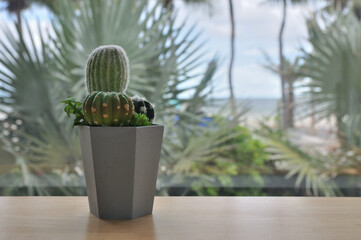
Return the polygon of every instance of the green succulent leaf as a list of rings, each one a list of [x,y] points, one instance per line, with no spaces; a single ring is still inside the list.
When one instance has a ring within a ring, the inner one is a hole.
[[[129,125],[132,126],[148,126],[153,125],[149,121],[146,115],[138,113],[135,113]]]
[[[64,108],[64,110],[69,118],[71,115],[75,115],[75,118],[73,122],[73,127],[79,125],[89,125],[87,121],[85,120],[82,105],[82,103],[77,101],[72,97],[69,97],[66,99],[60,102],[66,104]]]

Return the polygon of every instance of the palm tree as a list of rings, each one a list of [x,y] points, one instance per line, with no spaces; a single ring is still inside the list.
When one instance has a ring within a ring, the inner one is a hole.
[[[361,26],[357,17],[352,13],[340,14],[336,19],[330,22],[329,18],[313,18],[308,21],[309,33],[309,42],[312,47],[312,52],[303,51],[304,64],[302,73],[303,77],[312,79],[304,85],[304,90],[308,100],[306,103],[315,105],[315,112],[318,119],[335,118],[338,129],[338,135],[344,147],[356,146],[361,147],[361,132],[360,128],[361,120],[361,114],[360,101],[361,103],[360,78],[361,72],[360,67],[361,63],[359,37],[361,34]]]
[[[6,5],[5,9],[10,13],[14,13],[16,16],[18,25],[21,30],[22,28],[22,12],[28,8],[34,3],[37,3],[45,6],[49,9],[53,11],[55,7],[56,3],[56,0],[0,0],[5,2],[7,4]]]
[[[29,5],[27,1],[25,0],[1,0],[6,2],[6,10],[10,13],[15,13],[17,18],[17,22],[20,29],[21,31],[22,27],[22,18],[21,14],[25,9],[29,7]]]
[[[327,3],[323,10],[325,10],[330,13],[331,12],[335,10],[339,12],[342,12],[347,6],[351,12],[352,11],[355,15],[356,15],[359,20],[361,20],[361,1],[357,0],[327,0]]]
[[[288,112],[290,108],[289,104],[289,100],[287,96],[287,84],[284,73],[284,64],[283,43],[283,37],[287,14],[287,0],[282,0],[283,2],[283,15],[279,32],[278,40],[279,42],[279,60],[280,62],[279,69],[281,81],[282,101],[282,124],[284,129],[291,127],[293,123],[291,123],[289,118],[289,114]]]
[[[272,72],[280,75],[283,74],[283,77],[285,82],[287,86],[286,96],[288,100],[288,105],[289,107],[287,113],[287,117],[289,120],[291,124],[292,122],[291,126],[293,126],[294,120],[295,99],[294,95],[295,83],[300,80],[301,77],[299,73],[301,72],[301,59],[297,57],[292,61],[289,60],[285,58],[283,60],[283,71],[281,74],[279,66],[273,63],[272,62],[268,56],[267,57],[268,63],[265,67]]]
[[[294,104],[291,103],[289,97],[293,96],[293,89],[287,81],[285,74],[285,64],[284,60],[285,58],[283,49],[284,45],[283,39],[286,22],[287,16],[287,6],[288,0],[270,0],[268,1],[277,3],[282,2],[282,18],[278,36],[279,50],[279,71],[281,82],[282,106],[282,116],[281,121],[283,129],[292,128],[294,124],[293,119],[293,112]],[[290,0],[290,4],[303,4],[307,2],[307,0]],[[292,91],[290,94],[289,91]]]
[[[236,102],[233,88],[232,77],[233,64],[235,51],[235,43],[234,45],[235,37],[235,25],[233,9],[233,4],[232,0],[230,0],[228,1],[229,5],[229,10],[231,25],[231,45],[230,50],[231,48],[230,60],[228,72],[228,82],[230,94],[230,98],[233,115],[235,117],[237,114]]]

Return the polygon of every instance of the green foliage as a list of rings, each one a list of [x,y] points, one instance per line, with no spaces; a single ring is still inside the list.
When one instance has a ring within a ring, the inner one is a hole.
[[[265,150],[265,145],[259,140],[253,138],[249,129],[241,126],[236,126],[231,130],[235,135],[227,141],[221,144],[225,146],[234,146],[233,148],[222,153],[221,155],[223,159],[215,158],[205,162],[196,162],[192,164],[192,171],[197,172],[200,176],[206,175],[206,178],[203,177],[199,180],[192,183],[192,191],[194,191],[201,195],[218,195],[227,187],[227,195],[239,195],[243,190],[238,190],[236,185],[233,181],[232,176],[249,175],[254,183],[261,187],[263,184],[263,180],[261,174],[265,174],[271,171],[265,164],[268,159],[268,154]],[[208,187],[214,185],[214,182],[218,182],[220,188]]]
[[[228,144],[237,144],[237,148],[233,149],[226,154],[233,155],[235,160],[249,166],[253,165],[256,166],[264,166],[265,163],[269,155],[265,151],[265,145],[259,140],[253,137],[250,130],[246,128],[241,126],[237,126],[234,130],[234,132],[239,132],[241,134],[231,140]]]
[[[361,133],[359,127],[361,123],[361,86],[360,82],[361,70],[360,66],[361,64],[361,47],[360,43],[361,27],[360,23],[354,14],[341,14],[330,23],[329,18],[317,17],[310,19],[308,22],[309,36],[310,34],[309,42],[312,47],[312,52],[303,51],[304,65],[301,73],[303,76],[312,79],[303,85],[303,89],[305,93],[306,105],[305,109],[309,115],[315,113],[317,119],[335,119],[337,123],[341,143],[347,146],[351,146],[356,145],[361,147]],[[311,111],[313,105],[315,112]]]
[[[89,125],[84,116],[82,104],[82,102],[80,102],[76,101],[73,97],[69,97],[66,99],[61,101],[61,103],[63,103],[67,105],[64,107],[64,111],[65,111],[68,117],[69,117],[74,114],[75,118],[73,122],[73,127],[79,125]]]
[[[193,168],[194,164],[201,164],[216,159],[220,161],[231,160],[222,154],[227,152],[235,147],[235,144],[227,144],[225,143],[241,133],[233,132],[234,127],[238,124],[238,120],[234,120],[228,121],[223,118],[214,118],[212,122],[208,123],[209,127],[199,126],[195,124],[186,128],[181,127],[182,122],[180,118],[175,124],[173,119],[166,123],[167,127],[166,131],[172,132],[173,138],[164,138],[165,145],[163,153],[166,157],[167,161],[167,168],[172,170],[173,173],[180,173],[184,174],[191,173],[195,174],[200,173]]]
[[[228,146],[235,146],[235,147],[223,153],[222,156],[227,159],[230,159],[230,161],[218,161],[217,158],[207,162],[198,163],[194,163],[192,169],[203,174],[227,175],[231,175],[250,174],[258,178],[260,172],[264,173],[268,171],[265,166],[265,164],[268,158],[268,154],[265,150],[265,145],[259,140],[252,137],[250,130],[244,127],[240,126],[236,126],[232,131],[235,135],[230,139],[221,145]]]
[[[287,173],[286,178],[290,178],[297,175],[295,186],[297,188],[304,184],[308,195],[317,195],[334,196],[340,194],[336,184],[332,181],[332,176],[329,170],[333,167],[329,157],[327,156],[311,154],[291,143],[285,134],[281,129],[275,129],[271,128],[265,124],[261,123],[261,128],[256,132],[267,146],[266,150],[270,155],[270,160],[273,161],[278,171],[284,171]]]
[[[265,147],[260,141],[253,138],[250,131],[246,128],[239,126],[239,119],[243,113],[241,110],[239,116],[231,120],[220,116],[229,114],[222,112],[217,115],[213,116],[211,122],[206,122],[208,126],[198,126],[194,125],[186,130],[179,128],[180,120],[174,124],[168,123],[166,131],[171,131],[178,138],[164,139],[166,145],[161,153],[167,155],[167,162],[163,162],[161,168],[163,167],[167,171],[160,174],[159,181],[161,185],[165,182],[166,186],[170,182],[174,185],[183,185],[189,181],[190,187],[180,194],[215,195],[220,194],[235,195],[240,194],[244,190],[239,189],[235,189],[236,185],[231,176],[243,175],[250,175],[253,183],[262,187],[263,181],[260,173],[266,173],[271,171],[262,164],[266,162],[268,155],[265,151]],[[165,178],[168,175],[172,179]]]
[[[133,116],[133,117],[129,125],[130,126],[148,126],[152,125],[152,124],[149,120],[146,115],[138,113],[135,113]]]
[[[50,65],[52,58],[47,34],[39,25],[31,30],[27,21],[25,21],[22,29],[16,24],[1,25],[2,38],[0,40],[0,76],[1,90],[0,98],[1,110],[7,117],[0,122],[22,122],[21,128],[14,131],[19,142],[14,143],[10,135],[3,138],[8,151],[16,157],[16,168],[21,170],[18,181],[25,185],[25,195],[46,195],[46,191],[40,190],[35,186],[44,185],[54,185],[53,181],[45,176],[55,170],[73,172],[80,160],[80,149],[75,131],[71,131],[71,124],[64,122],[65,114],[60,113],[63,107],[60,103],[62,96],[67,95],[67,90],[63,83],[51,77]],[[58,188],[64,193],[68,191],[64,188]]]

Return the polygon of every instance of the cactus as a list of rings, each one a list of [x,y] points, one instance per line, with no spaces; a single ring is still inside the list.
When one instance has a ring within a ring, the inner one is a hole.
[[[112,92],[117,92],[124,93],[127,87],[129,80],[129,67],[128,58],[124,50],[120,46],[112,45],[108,45],[106,46],[101,46],[97,48],[91,53],[89,58],[87,62],[86,71],[86,81],[88,93],[91,93],[95,91]]]
[[[123,126],[128,126],[135,112],[133,102],[132,104],[132,99],[121,93],[111,92],[101,92],[97,91],[92,93],[85,98],[83,105],[83,109],[85,118],[90,125],[94,125]]]
[[[127,87],[129,80],[129,65],[127,56],[125,52],[120,46],[109,45],[96,48],[91,54],[87,62],[86,71],[86,82],[89,95],[85,99],[81,108],[81,103],[69,98],[62,102],[68,105],[64,108],[69,118],[71,114],[77,115],[74,121],[74,125],[109,126],[147,126],[151,124],[155,116],[154,108],[152,104],[145,99],[135,96],[132,98],[127,97],[124,93]]]
[[[138,113],[145,114],[149,120],[149,122],[153,122],[153,121],[155,117],[155,113],[153,105],[148,101],[145,99],[138,96],[133,96],[132,99],[133,104],[135,108],[135,112]]]

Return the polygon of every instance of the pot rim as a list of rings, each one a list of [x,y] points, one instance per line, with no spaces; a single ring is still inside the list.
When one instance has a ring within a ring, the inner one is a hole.
[[[151,128],[160,127],[164,127],[164,125],[158,124],[153,124],[149,126],[97,126],[83,125],[79,125],[76,127],[85,128],[118,128],[116,129],[125,128],[131,129],[138,128],[136,129],[141,128]]]

